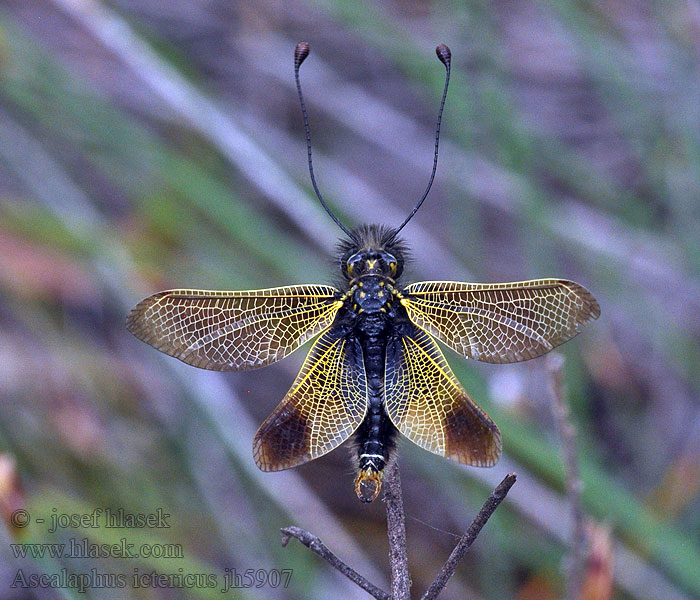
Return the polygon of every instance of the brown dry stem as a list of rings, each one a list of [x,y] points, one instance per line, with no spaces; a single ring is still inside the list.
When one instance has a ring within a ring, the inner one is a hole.
[[[373,597],[379,600],[392,600],[391,596],[370,582],[341,560],[327,548],[318,537],[300,528],[293,526],[281,528],[282,538],[282,546],[286,546],[290,538],[293,537],[312,551],[325,560],[332,566],[360,587],[366,591]]]
[[[386,469],[384,488],[384,499],[387,515],[387,530],[390,546],[390,559],[392,579],[392,600],[410,600],[411,579],[408,569],[407,547],[404,510],[401,485],[397,462],[393,461]]]

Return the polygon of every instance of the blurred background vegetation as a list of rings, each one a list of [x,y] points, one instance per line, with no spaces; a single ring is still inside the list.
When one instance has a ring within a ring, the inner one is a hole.
[[[313,50],[303,69],[320,187],[345,224],[401,222],[424,188],[431,168],[433,128],[444,72],[433,52],[444,41],[453,51],[453,82],[446,105],[438,179],[424,208],[404,233],[415,254],[408,278],[501,281],[557,276],[580,281],[599,298],[603,316],[563,349],[568,396],[578,433],[585,510],[594,524],[597,557],[587,575],[587,600],[700,598],[700,243],[700,8],[696,1],[531,0],[447,2],[308,0],[233,2],[222,0],[2,0],[0,12],[0,511],[5,518],[19,506],[35,518],[107,507],[148,514],[160,507],[171,516],[170,529],[64,529],[52,534],[34,521],[24,529],[5,528],[0,541],[0,598],[367,598],[298,543],[281,549],[278,528],[292,523],[311,530],[348,563],[386,589],[389,570],[383,504],[360,505],[354,494],[347,452],[339,451],[290,472],[263,475],[254,465],[250,446],[255,428],[282,398],[303,358],[303,352],[263,371],[225,375],[200,371],[164,356],[131,337],[124,328],[125,313],[142,297],[169,287],[239,289],[336,281],[330,257],[339,232],[310,194],[301,120],[293,86],[292,57],[295,42],[307,40]],[[504,458],[490,471],[460,467],[403,443],[401,459],[414,590],[422,592],[495,483],[513,469],[520,480],[461,565],[443,598],[547,600],[561,597],[568,522],[563,468],[544,359],[511,366],[473,364],[447,353],[456,375],[503,430]],[[224,574],[224,569],[294,569],[290,587],[239,590],[227,597],[216,589],[11,589],[18,567],[29,573],[139,572]],[[15,559],[9,546],[13,535],[23,542],[61,542],[73,537],[102,542],[182,543],[185,556],[177,559]],[[614,577],[613,593],[604,592],[609,571]]]

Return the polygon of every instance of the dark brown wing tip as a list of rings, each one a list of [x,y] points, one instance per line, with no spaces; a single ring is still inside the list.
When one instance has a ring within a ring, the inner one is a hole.
[[[264,442],[260,441],[256,437],[253,444],[253,457],[256,465],[262,472],[277,472],[287,470],[308,462],[309,459],[302,459],[283,461],[276,461],[272,458],[270,453],[264,448]]]
[[[485,467],[491,467],[495,466],[500,459],[502,452],[502,436],[497,426],[494,423],[493,426],[492,431],[494,435],[493,438],[493,447],[490,456],[484,464]]]
[[[308,440],[290,440],[285,434],[284,423],[279,423],[279,417],[269,420],[276,415],[274,411],[257,431],[253,441],[253,455],[255,463],[262,472],[274,472],[286,470],[304,464],[312,459],[308,453]],[[302,419],[301,415],[294,414],[293,419]],[[299,446],[300,443],[304,445],[303,452]],[[306,427],[302,426],[302,430],[306,431]]]
[[[498,462],[502,454],[502,437],[499,428],[487,417],[488,421],[487,426],[493,437],[483,449],[482,457],[472,456],[471,462],[467,463],[473,466],[487,468],[495,466]]]
[[[270,460],[269,454],[266,450],[263,436],[259,429],[253,440],[253,455],[255,463],[260,470],[264,472],[272,472],[282,470],[284,470],[284,467],[281,468],[276,465],[278,464]]]
[[[493,421],[479,408],[475,404],[464,407],[470,409],[464,413],[470,417],[462,422],[468,426],[460,428],[446,427],[448,445],[447,457],[461,464],[477,467],[493,467],[498,461],[502,453],[502,437],[499,429]],[[475,429],[476,422],[478,425]]]

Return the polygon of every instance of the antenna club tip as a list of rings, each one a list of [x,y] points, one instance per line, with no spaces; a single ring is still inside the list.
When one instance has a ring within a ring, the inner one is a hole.
[[[446,67],[450,67],[451,57],[451,52],[449,48],[446,44],[442,43],[436,47],[436,53],[439,59]]]
[[[307,57],[311,48],[307,42],[300,42],[296,45],[294,55],[295,67],[299,67]]]

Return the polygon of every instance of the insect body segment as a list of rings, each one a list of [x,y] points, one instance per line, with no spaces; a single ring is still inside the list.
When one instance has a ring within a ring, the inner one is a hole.
[[[407,318],[399,303],[394,300],[393,284],[403,262],[404,251],[402,244],[398,242],[391,246],[385,241],[394,233],[388,229],[376,226],[366,226],[353,231],[353,237],[341,246],[341,264],[348,265],[345,272],[352,277],[349,282],[353,308],[349,311],[339,311],[335,324],[347,323],[352,329],[352,334],[362,347],[368,394],[368,406],[366,415],[355,436],[358,465],[358,473],[355,483],[355,489],[358,496],[363,502],[370,502],[380,493],[383,470],[390,459],[395,445],[396,430],[385,410],[384,397],[384,381],[387,341],[391,337],[398,322]]]

